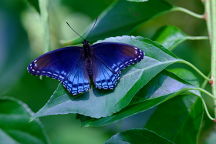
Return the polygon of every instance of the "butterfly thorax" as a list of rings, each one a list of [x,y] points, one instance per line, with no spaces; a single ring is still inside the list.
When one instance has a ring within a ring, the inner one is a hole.
[[[89,42],[86,40],[84,40],[83,43],[84,53],[85,63],[87,70],[88,74],[90,77],[91,78],[93,74],[92,67],[91,52],[91,50]]]
[[[91,56],[90,45],[88,41],[86,40],[84,40],[82,44],[83,44],[84,52],[84,57],[86,58],[90,58]]]

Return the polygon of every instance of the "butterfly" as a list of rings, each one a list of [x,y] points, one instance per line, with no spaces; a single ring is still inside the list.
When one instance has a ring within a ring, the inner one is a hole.
[[[40,76],[45,76],[59,80],[62,84],[72,95],[76,95],[88,91],[90,88],[90,83],[93,82],[96,88],[101,89],[114,89],[119,81],[120,77],[121,70],[130,65],[138,62],[142,60],[144,56],[144,52],[138,48],[134,46],[122,43],[114,42],[105,42],[97,43],[92,45],[86,40],[82,41],[82,46],[71,46],[62,48],[48,52],[40,56],[33,61],[27,68],[28,72],[33,75]]]

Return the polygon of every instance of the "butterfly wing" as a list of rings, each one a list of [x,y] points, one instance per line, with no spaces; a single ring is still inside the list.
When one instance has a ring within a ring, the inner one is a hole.
[[[82,47],[78,47],[74,46],[75,47],[67,47],[55,50],[47,53],[39,57],[32,62],[27,68],[29,72],[30,73],[34,75],[41,76],[45,76],[53,78],[59,80],[68,91],[74,95],[87,91],[90,87],[89,79],[87,71],[85,67],[85,64],[84,59],[82,55]]]
[[[116,85],[120,77],[120,72],[114,72],[101,61],[95,57],[93,57],[93,63],[92,61],[93,67],[93,80],[96,87],[100,89],[113,89]]]
[[[93,63],[93,80],[96,86],[97,87],[103,89],[111,89],[115,87],[119,79],[121,70],[126,67],[130,65],[138,62],[142,60],[144,56],[144,55],[143,51],[138,48],[134,46],[122,43],[108,42],[102,42],[91,46],[94,58]]]

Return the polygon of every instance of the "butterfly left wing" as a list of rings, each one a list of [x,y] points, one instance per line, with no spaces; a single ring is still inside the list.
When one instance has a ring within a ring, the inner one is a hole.
[[[53,78],[59,80],[68,91],[74,95],[87,91],[90,87],[90,84],[88,75],[85,67],[84,60],[82,54],[82,47],[72,46],[74,47],[67,47],[59,49],[46,53],[43,55],[34,60],[27,68],[29,72],[30,73],[34,75],[41,76],[45,76]]]
[[[91,46],[92,51],[94,59],[93,62],[94,67],[93,68],[93,80],[96,86],[97,87],[103,89],[111,89],[115,87],[120,76],[120,73],[122,69],[130,65],[138,62],[142,60],[144,56],[144,55],[143,51],[138,48],[134,46],[122,43],[110,42],[101,42],[103,43],[98,43]]]

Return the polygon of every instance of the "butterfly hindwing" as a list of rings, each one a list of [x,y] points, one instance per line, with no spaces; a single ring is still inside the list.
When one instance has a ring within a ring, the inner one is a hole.
[[[55,50],[47,53],[41,56],[36,59],[28,66],[28,70],[31,74],[41,76],[45,76],[53,78],[59,80],[68,91],[73,94],[76,95],[76,94],[84,92],[88,90],[90,86],[88,74],[87,74],[84,62],[84,59],[82,55],[82,47],[72,46],[74,47],[67,47]]]
[[[111,42],[104,42],[102,43],[98,43],[91,46],[95,60],[93,62],[94,68],[93,68],[95,72],[93,72],[94,78],[93,80],[96,86],[97,87],[102,89],[110,89],[116,86],[118,80],[120,76],[119,76],[122,69],[130,65],[138,62],[142,60],[144,56],[144,55],[143,51],[133,46],[127,44]],[[109,88],[109,82],[111,86]],[[108,84],[108,88],[107,87]]]
[[[95,57],[92,62],[93,62],[93,80],[96,87],[96,88],[103,89],[112,89],[116,86],[117,82],[118,81],[120,77],[120,73],[118,72],[114,72],[108,67],[102,63],[100,59],[98,59]]]
[[[85,66],[85,62],[84,60],[80,60],[74,68],[75,69],[71,70],[67,77],[68,78],[63,81],[63,85],[68,91],[74,95],[88,91],[90,87],[90,80],[88,74],[88,73]]]

